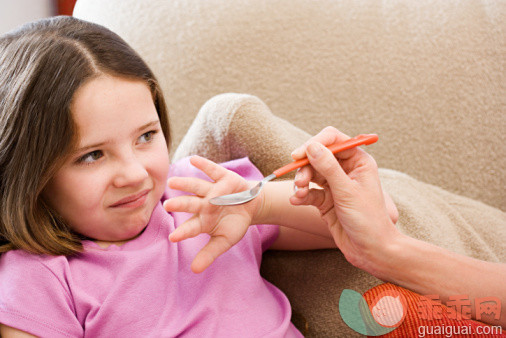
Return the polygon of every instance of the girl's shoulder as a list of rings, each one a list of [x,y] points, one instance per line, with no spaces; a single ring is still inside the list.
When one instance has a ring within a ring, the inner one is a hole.
[[[45,264],[52,265],[56,262],[63,261],[68,261],[67,257],[63,256],[59,256],[43,255],[33,254],[24,250],[11,250],[0,255],[0,264],[10,264],[12,263],[24,265],[27,264],[36,264],[34,265]]]
[[[0,255],[0,305],[0,321],[6,325],[17,328],[30,328],[29,332],[38,336],[82,336],[82,329],[75,315],[76,310],[72,294],[69,287],[68,270],[65,266],[66,256],[41,256],[28,253],[21,250],[13,250]]]
[[[23,280],[28,281],[33,278],[37,278],[40,280],[56,280],[60,281],[65,279],[65,273],[68,268],[68,259],[64,256],[58,256],[40,255],[32,254],[23,250],[12,250],[0,255],[0,284],[5,283],[13,283],[23,281]]]

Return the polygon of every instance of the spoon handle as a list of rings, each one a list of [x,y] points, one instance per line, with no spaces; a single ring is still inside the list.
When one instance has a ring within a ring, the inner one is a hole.
[[[333,154],[356,147],[362,145],[368,145],[374,143],[378,140],[378,136],[375,134],[361,134],[343,142],[337,143],[327,146],[327,147]],[[274,171],[273,174],[277,177],[284,175],[294,170],[302,167],[310,163],[307,157],[306,158],[295,161],[284,166]]]

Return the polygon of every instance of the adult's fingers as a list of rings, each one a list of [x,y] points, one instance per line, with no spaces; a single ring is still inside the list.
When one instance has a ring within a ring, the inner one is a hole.
[[[351,138],[349,136],[341,132],[334,127],[328,126],[321,131],[316,135],[311,138],[302,145],[293,151],[291,155],[294,160],[298,160],[302,158],[306,157],[306,150],[308,145],[313,142],[318,142],[326,146],[336,143],[341,143]],[[351,156],[354,152],[354,148],[341,152],[340,153],[340,157],[347,158]]]
[[[333,154],[319,142],[313,142],[308,145],[307,153],[310,163],[314,170],[324,177],[332,193],[335,202],[337,202],[342,195],[348,195],[350,188],[350,179],[346,174]]]
[[[323,218],[331,228],[330,227],[331,232],[336,226],[340,227],[340,224],[337,219],[337,215],[334,208],[334,203],[330,189],[327,187],[323,189],[310,189],[306,187],[296,191],[290,198],[290,202],[294,205],[311,205],[317,208],[320,212]],[[335,237],[336,243],[338,247],[341,240]]]
[[[321,186],[323,186],[326,182],[325,178],[317,172],[309,165],[303,167],[298,171],[294,180],[295,185],[299,188],[303,187],[308,186],[310,182],[316,183],[317,184]]]
[[[329,194],[328,189],[321,189],[311,188],[305,187],[305,188],[298,190],[291,196],[290,200],[292,204],[299,205],[310,205],[314,206],[323,214],[327,213],[333,206],[333,200]]]

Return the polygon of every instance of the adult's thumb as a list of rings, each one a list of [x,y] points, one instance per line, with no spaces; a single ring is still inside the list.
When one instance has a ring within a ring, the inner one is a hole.
[[[315,171],[325,178],[334,197],[340,192],[345,192],[349,188],[350,180],[331,151],[318,142],[311,142],[307,148],[307,155],[311,165]]]

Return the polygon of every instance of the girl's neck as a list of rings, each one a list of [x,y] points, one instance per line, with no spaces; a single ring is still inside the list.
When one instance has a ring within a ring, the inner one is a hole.
[[[147,227],[147,225],[141,232],[132,238],[126,240],[118,241],[109,241],[93,240],[97,245],[103,249],[107,249],[110,245],[115,245],[119,247],[128,242],[133,240],[137,238],[144,232]]]

